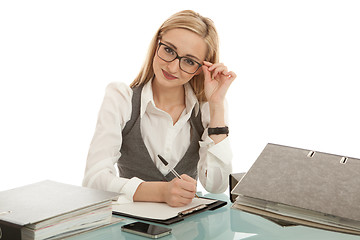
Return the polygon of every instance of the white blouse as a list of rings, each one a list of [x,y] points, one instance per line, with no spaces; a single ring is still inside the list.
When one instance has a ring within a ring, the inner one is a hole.
[[[181,116],[174,126],[170,115],[164,111],[157,108],[154,103],[151,82],[150,80],[143,88],[141,95],[140,124],[142,137],[149,153],[157,168],[165,175],[171,171],[158,159],[157,154],[162,155],[169,163],[170,167],[174,168],[184,155],[190,144],[190,125],[189,118],[194,107],[197,114],[201,107],[202,121],[205,131],[201,138],[199,151],[200,159],[197,166],[199,179],[204,188],[209,192],[216,193],[224,192],[228,185],[228,177],[232,170],[232,153],[228,137],[216,145],[207,134],[207,128],[210,121],[209,106],[208,102],[199,104],[190,84],[185,84],[186,106]],[[83,182],[83,186],[121,193],[128,200],[132,201],[136,188],[144,181],[136,177],[129,179],[118,176],[118,171],[115,165],[121,155],[120,151],[122,144],[122,131],[126,124],[130,120],[132,108],[132,89],[123,83],[116,82],[108,84],[102,105],[99,112],[95,131],[88,154]],[[228,126],[227,111],[227,104],[225,104],[225,122]]]

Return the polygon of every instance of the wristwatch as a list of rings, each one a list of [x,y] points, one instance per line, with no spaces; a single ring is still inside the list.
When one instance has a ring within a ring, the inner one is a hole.
[[[228,135],[229,134],[229,130],[227,126],[223,127],[218,127],[212,128],[208,128],[208,135],[215,135],[224,134]]]

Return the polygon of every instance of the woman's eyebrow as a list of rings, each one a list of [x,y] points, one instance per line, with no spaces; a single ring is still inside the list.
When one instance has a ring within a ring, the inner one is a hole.
[[[167,41],[163,40],[165,41],[162,41],[168,45],[171,45],[169,46],[175,49],[173,50],[177,50],[177,47],[171,43]]]
[[[171,43],[167,41],[163,40],[164,44],[165,43],[171,47],[175,50],[177,50],[177,47]],[[197,57],[193,55],[189,54],[184,55],[187,57],[190,57],[195,59],[200,62],[202,61]]]

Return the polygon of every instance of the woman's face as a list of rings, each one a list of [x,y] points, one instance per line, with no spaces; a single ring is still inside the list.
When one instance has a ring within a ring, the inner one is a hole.
[[[170,30],[165,33],[160,41],[161,44],[158,46],[157,51],[153,59],[153,67],[155,75],[154,81],[166,87],[174,87],[181,86],[189,81],[194,75],[198,74],[202,71],[200,67],[195,73],[188,73],[199,66],[198,63],[202,64],[205,59],[207,48],[205,41],[198,35],[188,30],[178,28]],[[179,64],[180,58],[170,62],[162,59],[170,59],[166,57],[175,58],[176,54],[180,57],[187,57],[182,59],[181,68]],[[186,72],[182,70],[188,70]]]

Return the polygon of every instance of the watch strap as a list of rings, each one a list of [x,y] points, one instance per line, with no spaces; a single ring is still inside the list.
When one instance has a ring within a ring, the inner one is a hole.
[[[212,128],[208,128],[208,135],[215,135],[224,134],[228,135],[229,134],[229,130],[227,126],[223,127],[218,127]]]

